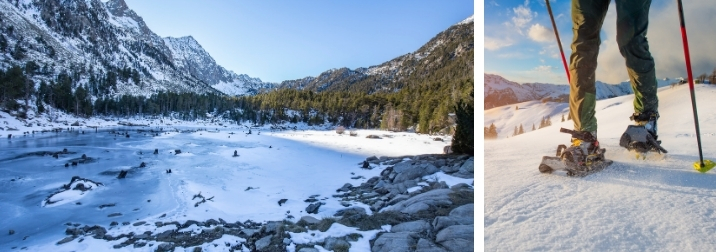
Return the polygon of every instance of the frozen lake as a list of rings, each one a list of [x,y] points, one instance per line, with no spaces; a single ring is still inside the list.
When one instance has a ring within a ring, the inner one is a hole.
[[[381,169],[368,170],[359,168],[358,163],[370,156],[392,156],[440,153],[449,142],[432,141],[434,137],[409,133],[393,133],[382,131],[358,131],[359,136],[339,135],[332,131],[292,131],[272,132],[255,128],[249,136],[246,128],[195,130],[200,128],[165,127],[159,132],[159,127],[124,127],[102,128],[97,132],[89,127],[71,131],[37,133],[0,140],[0,232],[0,250],[27,247],[31,250],[54,244],[65,237],[66,223],[80,223],[84,225],[98,225],[108,228],[109,233],[157,231],[155,226],[120,225],[110,228],[110,223],[170,221],[203,220],[221,218],[228,222],[252,220],[257,222],[286,219],[289,214],[297,218],[305,215],[306,199],[313,195],[325,203],[314,216],[320,218],[333,215],[337,210],[344,208],[332,194],[346,183],[357,185],[369,178],[378,175]],[[71,190],[53,198],[54,204],[43,205],[43,201],[60,190],[64,184],[69,184],[74,175],[103,184],[87,191]],[[81,160],[82,154],[93,161],[65,167],[72,159]],[[39,156],[40,152],[61,152],[66,148],[68,153],[60,153],[56,159],[49,155]],[[212,199],[198,205],[197,193]],[[126,178],[118,180],[117,176],[121,170],[128,171]],[[383,139],[366,139],[367,134],[381,135]],[[66,249],[83,248],[70,243]],[[277,202],[282,199],[288,200],[280,207]],[[14,230],[14,235],[7,235],[8,230]],[[140,168],[142,161],[147,167]],[[235,150],[239,157],[233,156]]]

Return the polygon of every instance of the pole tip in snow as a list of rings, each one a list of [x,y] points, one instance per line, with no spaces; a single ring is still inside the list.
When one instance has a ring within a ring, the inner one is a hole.
[[[698,171],[702,173],[704,173],[710,170],[716,166],[716,163],[710,160],[703,160],[703,162],[698,162],[698,161],[693,164],[694,168]]]

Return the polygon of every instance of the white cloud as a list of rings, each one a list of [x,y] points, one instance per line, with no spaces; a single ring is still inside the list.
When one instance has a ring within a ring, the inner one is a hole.
[[[680,30],[677,8],[675,2],[668,2],[660,6],[651,5],[649,29],[647,36],[651,53],[655,60],[657,78],[686,77],[686,72],[682,40]],[[716,66],[713,59],[716,54],[716,49],[710,41],[716,41],[716,33],[711,32],[713,24],[716,24],[716,16],[710,14],[716,13],[716,6],[710,1],[690,1],[684,5],[685,21],[688,36],[693,76],[697,76],[704,73],[711,74]],[[619,83],[629,78],[626,71],[625,61],[620,52],[616,40],[616,6],[612,3],[604,20],[602,42],[600,49],[596,74],[596,79],[608,83]]]
[[[510,39],[508,38],[502,39],[491,37],[485,36],[484,39],[485,45],[485,49],[493,51],[498,49],[512,45],[514,42]]]
[[[517,7],[513,9],[514,15],[511,19],[512,23],[510,24],[516,28],[517,28],[518,33],[523,34],[522,29],[528,25],[532,20],[533,18],[537,16],[537,13],[532,11],[528,6],[530,1],[526,0],[524,4]]]
[[[537,42],[550,42],[554,40],[554,36],[551,30],[539,24],[533,24],[530,28],[528,34],[529,38]]]

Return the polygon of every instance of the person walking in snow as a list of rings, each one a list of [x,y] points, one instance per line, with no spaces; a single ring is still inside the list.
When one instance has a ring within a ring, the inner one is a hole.
[[[635,95],[633,103],[634,111],[630,118],[636,124],[629,126],[620,141],[620,146],[644,152],[656,149],[663,150],[657,140],[657,131],[656,122],[659,117],[658,110],[657,84],[654,60],[650,52],[647,37],[648,18],[651,0],[615,0],[617,16],[617,41],[620,52],[624,58],[631,85]],[[574,130],[581,132],[583,137],[572,138],[572,152],[576,148],[580,148],[587,156],[597,154],[601,151],[597,139],[597,120],[595,116],[596,93],[595,82],[595,73],[600,43],[600,31],[609,5],[612,0],[572,0],[571,7],[573,30],[572,52],[570,58],[569,72],[571,76],[569,102],[570,114],[574,122]]]

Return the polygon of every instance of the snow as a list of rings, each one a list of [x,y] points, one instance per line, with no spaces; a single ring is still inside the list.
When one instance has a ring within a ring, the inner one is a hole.
[[[176,221],[222,219],[231,222],[250,220],[260,222],[283,220],[290,213],[296,220],[305,215],[305,199],[314,194],[323,203],[314,218],[332,217],[335,212],[344,208],[333,194],[346,183],[357,185],[380,173],[385,166],[370,170],[360,168],[358,164],[370,156],[395,156],[440,153],[449,142],[434,142],[434,136],[373,130],[357,130],[358,136],[338,135],[333,129],[297,124],[297,130],[271,132],[269,126],[252,128],[252,134],[247,134],[248,125],[238,125],[222,120],[185,122],[166,117],[152,119],[138,118],[77,118],[55,111],[56,121],[50,122],[45,114],[20,121],[5,112],[0,112],[0,150],[0,216],[0,230],[14,230],[16,234],[0,236],[0,250],[25,247],[30,251],[105,251],[122,242],[98,240],[88,236],[60,245],[54,244],[66,237],[65,232],[67,222],[104,226],[111,235],[133,232],[137,234],[150,230],[154,235],[172,228],[167,226],[157,227],[150,223]],[[43,208],[40,203],[73,177],[80,176],[103,184],[81,194],[76,189],[54,196],[66,203]],[[361,231],[335,224],[326,232],[311,231],[318,234],[314,239],[357,233],[364,237],[353,243],[353,248],[367,249],[377,230]],[[60,151],[64,148],[75,154],[63,154],[56,159],[49,156],[20,156],[35,151]],[[64,163],[83,154],[98,161],[65,168]],[[142,221],[151,224],[108,227],[111,221],[136,223]],[[203,244],[203,251],[225,251],[228,247]],[[444,179],[449,185],[457,182],[450,175],[436,174],[434,178]],[[133,248],[125,247],[115,251],[148,251],[157,247]],[[118,126],[119,121],[150,125],[141,127]],[[222,239],[235,244],[243,239],[224,235]],[[116,179],[119,170],[129,171],[125,179]],[[207,201],[195,206],[201,199],[193,197],[200,193]],[[366,139],[369,134],[381,135],[383,139]],[[62,127],[63,132],[39,132]],[[150,130],[164,130],[157,136],[150,135]],[[282,199],[289,199],[282,207],[276,203]],[[186,229],[200,231],[201,227],[191,226]],[[82,126],[67,126],[78,120]],[[182,154],[174,155],[174,149],[180,149]],[[145,168],[138,168],[141,162],[147,163]],[[240,157],[231,157],[236,149]],[[18,131],[5,131],[8,126]],[[368,207],[355,202],[354,206]],[[104,204],[115,206],[99,208]],[[363,179],[350,179],[361,175]],[[108,217],[119,212],[120,216]],[[111,134],[112,129],[120,134]],[[97,130],[87,126],[98,126]]]
[[[658,92],[660,103],[659,137],[669,154],[651,154],[643,161],[619,146],[619,138],[629,124],[633,123],[628,118],[633,112],[633,94],[597,101],[596,114],[599,123],[598,136],[600,143],[607,150],[605,157],[616,162],[604,171],[581,178],[570,178],[561,174],[541,174],[537,169],[543,155],[554,155],[557,144],[568,144],[571,136],[559,132],[560,127],[573,129],[572,121],[561,122],[553,119],[551,126],[513,137],[485,141],[484,146],[484,251],[562,250],[567,251],[623,251],[627,250],[650,251],[713,251],[716,238],[709,235],[716,231],[714,206],[716,202],[716,184],[713,170],[703,175],[693,169],[693,163],[699,160],[688,85],[661,87]],[[695,89],[702,137],[703,154],[706,159],[716,159],[716,115],[710,109],[716,107],[716,85],[696,85]],[[561,103],[550,103],[537,106],[525,106],[525,111],[511,114],[514,118],[501,117],[497,111],[508,111],[501,107],[485,111],[485,122],[493,121],[496,125],[522,121],[529,121],[547,114],[562,111]]]

